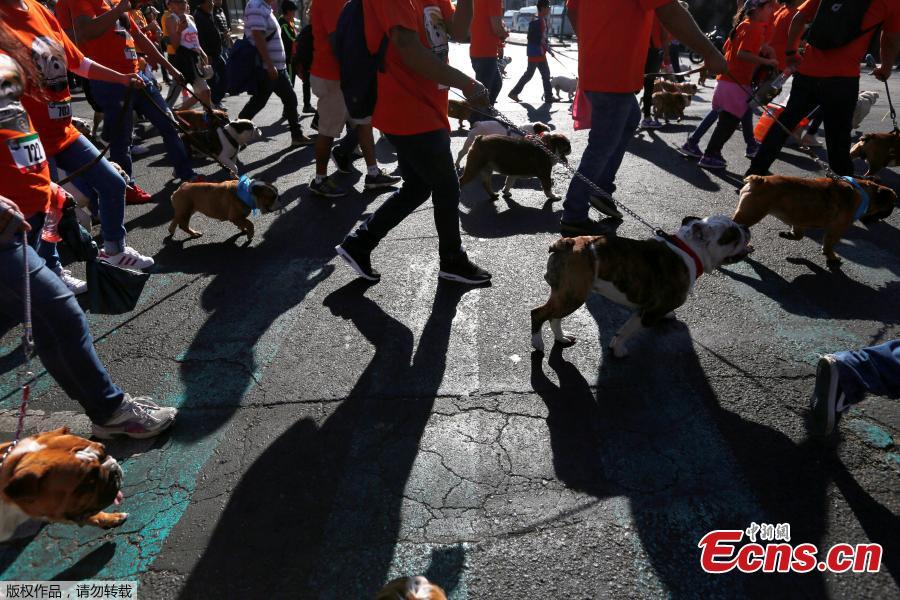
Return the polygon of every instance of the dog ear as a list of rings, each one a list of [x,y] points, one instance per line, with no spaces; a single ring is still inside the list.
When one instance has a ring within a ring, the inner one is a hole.
[[[16,473],[13,477],[7,484],[3,491],[6,496],[13,500],[26,501],[30,501],[35,499],[39,496],[42,478],[42,476],[30,470],[24,470],[24,472]]]
[[[733,244],[741,239],[740,229],[736,226],[731,226],[721,235],[718,241],[719,245],[724,246]]]
[[[682,221],[681,225],[684,226],[694,221],[702,221],[702,219],[698,217],[694,216],[686,216]]]

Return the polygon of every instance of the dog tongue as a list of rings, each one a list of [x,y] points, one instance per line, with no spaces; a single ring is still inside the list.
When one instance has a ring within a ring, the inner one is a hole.
[[[124,498],[124,493],[120,490],[117,494],[114,501],[114,505],[120,505]]]

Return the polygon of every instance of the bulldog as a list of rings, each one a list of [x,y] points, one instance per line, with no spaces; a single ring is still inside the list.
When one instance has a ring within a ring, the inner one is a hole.
[[[661,78],[657,78],[654,82],[653,88],[653,92],[667,92],[674,93],[679,91],[675,82],[670,81],[666,79]]]
[[[551,78],[550,83],[555,95],[560,96],[562,92],[568,93],[569,101],[573,101],[578,85],[578,78],[574,78],[562,76],[558,76]]]
[[[264,214],[280,209],[279,193],[276,187],[268,183],[243,176],[239,179],[218,183],[208,182],[184,183],[172,194],[171,201],[175,213],[169,227],[169,237],[174,236],[176,226],[180,228],[192,237],[202,237],[202,232],[191,229],[189,225],[191,218],[196,211],[214,219],[231,222],[248,235],[248,243],[253,239],[255,230],[253,224],[247,217],[257,209]]]
[[[597,292],[615,302],[634,309],[634,313],[615,335],[608,347],[618,359],[627,356],[627,342],[643,329],[674,315],[673,311],[684,303],[697,278],[723,264],[737,262],[749,253],[750,230],[723,216],[712,216],[705,219],[686,217],[676,235],[659,234],[650,240],[638,240],[609,236],[562,238],[549,247],[550,256],[545,279],[552,289],[546,304],[531,310],[532,345],[539,352],[545,351],[541,328],[548,319],[556,342],[564,348],[575,344],[576,338],[562,329],[561,320],[582,306],[591,292]]]
[[[468,103],[451,99],[448,102],[448,117],[451,119],[457,119],[459,122],[459,129],[465,129],[463,121],[469,121],[471,124],[473,112],[471,107]]]
[[[487,120],[474,123],[462,148],[458,154],[456,161],[456,167],[459,168],[462,160],[468,153],[477,136],[490,135],[504,135],[510,137],[522,137],[519,133],[494,120]],[[539,122],[524,124],[519,128],[527,134],[538,134],[551,132],[551,128],[546,124]]]
[[[254,125],[252,121],[245,119],[238,119],[224,124],[205,128],[182,135],[185,146],[190,151],[191,146],[196,146],[217,157],[219,161],[236,173],[238,169],[235,161],[240,150],[253,142],[262,138],[262,131]]]
[[[693,96],[697,94],[699,90],[697,85],[690,83],[685,82],[683,83],[675,83],[676,91],[689,96]]]
[[[874,175],[887,166],[900,166],[900,132],[894,131],[889,133],[877,133],[865,134],[851,149],[850,154],[851,158],[861,158],[868,162],[868,169],[865,176],[869,177]]]
[[[101,510],[113,503],[119,504],[123,497],[121,490],[123,475],[122,469],[114,458],[108,455],[102,444],[69,434],[69,430],[65,427],[21,440],[0,465],[0,542],[10,539],[18,526],[30,519],[53,522],[87,525],[108,529],[119,526],[127,520],[127,513],[106,513]],[[0,444],[0,457],[4,454],[11,443]]]
[[[491,177],[494,171],[507,176],[503,193],[506,198],[511,197],[511,188],[517,178],[526,177],[536,177],[540,179],[543,190],[549,201],[554,202],[561,199],[553,194],[552,185],[552,168],[556,161],[567,163],[567,157],[571,152],[571,143],[564,135],[555,133],[544,133],[534,138],[514,138],[501,135],[477,136],[473,144],[460,182],[463,186],[480,176],[485,189],[493,200],[498,199],[498,194],[492,189]],[[544,149],[537,146],[536,142],[542,144]]]
[[[429,580],[422,576],[414,577],[401,577],[393,580],[387,584],[376,596],[375,600],[447,600],[444,590],[435,584],[432,584]]]
[[[674,119],[679,122],[684,118],[684,109],[691,104],[691,96],[678,92],[663,92],[655,92],[652,96],[652,100],[653,114],[656,119],[663,118],[668,125],[670,119]]]
[[[752,175],[745,178],[745,184],[740,191],[740,200],[733,218],[735,222],[749,227],[754,225],[770,214],[791,227],[791,232],[779,232],[780,237],[791,240],[801,240],[807,228],[824,228],[823,252],[829,265],[838,265],[841,261],[834,251],[834,247],[855,220],[869,223],[889,216],[897,201],[897,194],[891,189],[869,180],[846,177],[844,182],[837,183],[826,177],[813,179],[797,177]]]
[[[176,119],[184,128],[193,133],[205,131],[209,126],[209,117],[205,110],[187,109],[177,109],[172,111]],[[230,120],[227,112],[220,109],[215,109],[211,111],[213,124],[219,126],[227,124]]]

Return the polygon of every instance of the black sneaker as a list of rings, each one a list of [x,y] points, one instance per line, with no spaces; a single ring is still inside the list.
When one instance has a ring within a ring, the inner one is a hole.
[[[598,235],[606,235],[610,234],[611,227],[602,221],[595,221],[589,218],[581,221],[570,222],[564,221],[560,221],[560,232],[563,237],[575,237],[585,235],[593,236]]]
[[[461,253],[451,257],[445,258],[441,258],[440,263],[439,278],[456,282],[474,285],[478,285],[486,283],[491,280],[491,274],[474,264],[468,257],[466,253]]]
[[[297,133],[292,133],[290,146],[291,148],[307,146],[317,143],[314,138],[310,138],[306,136],[301,132]]]
[[[366,175],[365,180],[364,187],[368,190],[385,188],[395,186],[403,180],[400,177],[388,175],[383,169],[380,169],[377,175]]]
[[[829,354],[821,357],[817,365],[816,380],[813,394],[810,403],[810,407],[815,434],[826,436],[832,433],[842,414],[849,406],[846,402],[846,397],[839,385],[839,376],[834,355]]]
[[[592,194],[589,198],[590,204],[598,211],[610,217],[617,219],[622,219],[623,217],[622,213],[618,210],[612,197],[608,195],[600,195]]]
[[[346,196],[348,192],[336,184],[331,177],[325,177],[318,183],[314,178],[309,185],[309,189],[312,193],[323,197],[332,198],[337,198]]]
[[[319,115],[318,111],[316,111],[310,124],[310,127],[314,130],[318,131],[319,119]]]
[[[352,159],[345,154],[336,146],[332,151],[332,157],[339,172],[344,173],[352,173]]]
[[[310,105],[308,104],[303,106],[302,111],[303,114],[311,114],[315,113],[315,109]]]
[[[335,247],[337,254],[362,278],[371,281],[376,282],[380,281],[381,274],[372,268],[370,258],[370,252],[361,250],[356,245],[353,238],[346,238],[343,243]]]

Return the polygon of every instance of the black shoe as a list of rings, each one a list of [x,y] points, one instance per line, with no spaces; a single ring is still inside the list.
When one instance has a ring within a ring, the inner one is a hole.
[[[302,113],[305,114],[311,114],[315,113],[315,109],[310,105],[305,105],[302,109]]]
[[[381,189],[395,186],[403,180],[400,177],[389,175],[382,169],[375,175],[366,174],[364,186],[366,190]]]
[[[318,131],[319,119],[319,114],[320,113],[316,112],[310,124],[310,126],[313,130]]]
[[[589,218],[581,221],[570,222],[564,221],[560,221],[560,234],[564,237],[575,237],[585,235],[593,236],[596,235],[609,235],[614,228],[607,224],[601,221],[595,221]]]
[[[491,274],[474,264],[468,257],[466,253],[460,253],[452,257],[441,258],[440,263],[440,270],[438,276],[443,279],[456,282],[474,285],[478,285],[486,283],[491,280]]]
[[[617,219],[622,219],[623,217],[622,213],[618,210],[614,201],[610,195],[601,195],[591,194],[589,198],[590,204],[600,212],[610,217]]]
[[[362,278],[371,281],[376,282],[380,281],[381,274],[372,268],[370,258],[370,251],[365,251],[358,248],[354,238],[347,237],[340,245],[335,247],[337,254]]]
[[[339,172],[344,173],[350,173],[352,170],[352,159],[345,154],[336,146],[332,151],[332,157]]]

